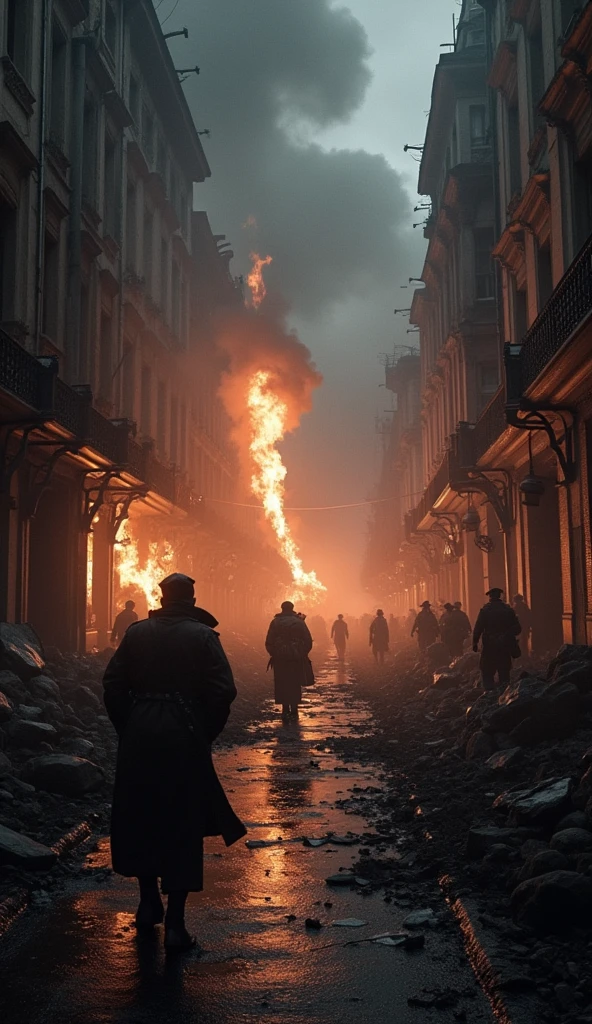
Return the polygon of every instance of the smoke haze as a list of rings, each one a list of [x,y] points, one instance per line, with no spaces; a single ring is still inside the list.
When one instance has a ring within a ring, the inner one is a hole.
[[[393,320],[393,306],[409,305],[410,292],[399,292],[399,285],[420,272],[424,239],[411,229],[414,164],[407,156],[409,176],[394,169],[384,155],[363,150],[359,131],[348,135],[348,125],[363,115],[365,98],[372,90],[372,49],[361,19],[366,8],[378,26],[385,6],[377,0],[356,0],[359,17],[327,0],[179,0],[162,0],[156,9],[166,32],[187,25],[190,41],[170,41],[177,67],[199,63],[201,76],[190,78],[184,87],[198,128],[212,131],[204,141],[213,179],[196,189],[195,207],[207,210],[216,231],[226,233],[236,254],[234,273],[248,273],[251,250],[274,257],[264,274],[269,287],[289,303],[289,320],[307,344],[326,382],[314,396],[313,410],[282,449],[288,469],[287,504],[322,506],[363,500],[368,496],[378,464],[374,417],[390,407],[390,396],[377,388],[385,380],[377,356],[391,351],[395,340],[407,342],[406,323]],[[349,513],[316,513],[304,517],[299,529],[304,561],[338,594],[352,596],[343,610],[361,608],[359,576],[365,537],[366,509]],[[417,56],[406,52],[405,29],[392,14],[392,43],[401,50],[391,60],[417,65]],[[428,106],[432,70],[438,55],[437,44],[428,55],[423,108]],[[424,31],[427,8],[442,11],[442,0],[421,0]],[[393,94],[389,116],[395,118],[408,99]],[[416,139],[400,138],[400,143],[421,141],[426,120],[420,115]],[[385,122],[386,108],[377,117]]]

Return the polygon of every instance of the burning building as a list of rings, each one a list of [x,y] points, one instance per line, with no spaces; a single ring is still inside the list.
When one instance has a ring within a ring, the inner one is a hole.
[[[0,0],[0,21],[4,34],[0,104],[0,144],[3,172],[0,182],[0,455],[0,619],[31,622],[44,641],[69,651],[106,643],[118,601],[133,596],[142,612],[156,600],[155,582],[173,565],[195,576],[200,600],[212,604],[219,617],[232,624],[261,613],[285,579],[284,563],[260,540],[253,511],[237,507],[244,496],[229,418],[218,392],[225,362],[215,345],[216,320],[222,313],[243,308],[242,284],[229,273],[232,254],[222,236],[214,236],[205,213],[193,212],[193,189],[211,173],[151,0],[128,4],[120,0],[55,0],[51,7],[25,0]]]

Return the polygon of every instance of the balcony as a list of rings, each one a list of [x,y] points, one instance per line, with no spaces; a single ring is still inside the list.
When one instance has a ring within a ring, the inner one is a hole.
[[[42,411],[51,407],[53,402],[53,384],[57,369],[57,364],[54,360],[48,359],[41,361],[33,356],[6,333],[0,329],[0,388],[8,392],[31,410],[36,410],[41,417]]]
[[[558,285],[550,299],[524,338],[521,345],[506,345],[506,372],[508,405],[515,407],[533,384],[546,370],[550,362],[592,313],[592,235],[586,243]]]
[[[508,426],[505,413],[505,389],[501,387],[483,411],[473,427],[463,424],[459,425],[459,455],[460,465],[464,467],[474,467],[504,433]],[[463,427],[468,428],[468,435],[465,442]]]

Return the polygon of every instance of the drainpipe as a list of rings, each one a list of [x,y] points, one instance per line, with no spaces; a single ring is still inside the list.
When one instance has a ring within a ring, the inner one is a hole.
[[[73,53],[72,64],[72,100],[70,198],[69,239],[67,341],[68,375],[70,382],[79,383],[80,369],[81,282],[81,269],[82,265],[81,250],[82,193],[84,128],[84,111],[86,68],[86,55],[87,37],[81,36],[72,40]]]
[[[37,254],[35,281],[35,335],[34,346],[36,355],[40,355],[40,347],[42,328],[45,249],[45,151],[47,124],[47,95],[49,44],[51,21],[52,0],[43,0],[42,13],[42,31],[40,65],[41,70],[39,134],[38,146],[39,158],[39,167],[37,183],[37,238],[36,242]]]

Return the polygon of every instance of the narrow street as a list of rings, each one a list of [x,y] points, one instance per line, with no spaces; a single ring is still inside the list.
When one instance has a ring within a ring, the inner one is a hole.
[[[137,1024],[188,1022],[237,1024],[246,1020],[316,1024],[401,1024],[438,1021],[492,1022],[490,1007],[476,984],[457,929],[436,882],[421,883],[416,893],[396,880],[397,865],[410,855],[402,833],[377,843],[374,829],[360,812],[366,787],[381,787],[380,770],[336,759],[327,743],[330,738],[363,732],[370,723],[367,708],[354,699],[349,679],[331,661],[303,706],[298,724],[277,721],[256,730],[254,744],[231,748],[217,755],[217,769],[236,809],[249,826],[248,840],[272,843],[247,849],[242,841],[227,851],[217,840],[206,845],[206,892],[189,898],[188,926],[202,947],[201,952],[165,960],[160,932],[139,942],[133,926],[137,892],[133,883],[100,872],[108,860],[108,840],[103,838],[86,860],[98,872],[81,874],[51,905],[26,912],[0,948],[4,1016],[13,1024]],[[373,856],[393,860],[392,898],[371,883],[331,886],[324,880],[360,860],[364,831]],[[428,908],[435,912],[435,925],[409,930],[409,935],[425,934],[425,947],[413,951],[366,940],[375,935],[400,933],[409,913]],[[304,846],[303,838],[323,837],[330,832],[336,837],[359,836],[357,842]],[[430,1008],[424,992],[442,993],[441,1008]],[[348,918],[366,922],[358,927],[333,925]],[[320,919],[322,929],[305,928],[306,918]]]

